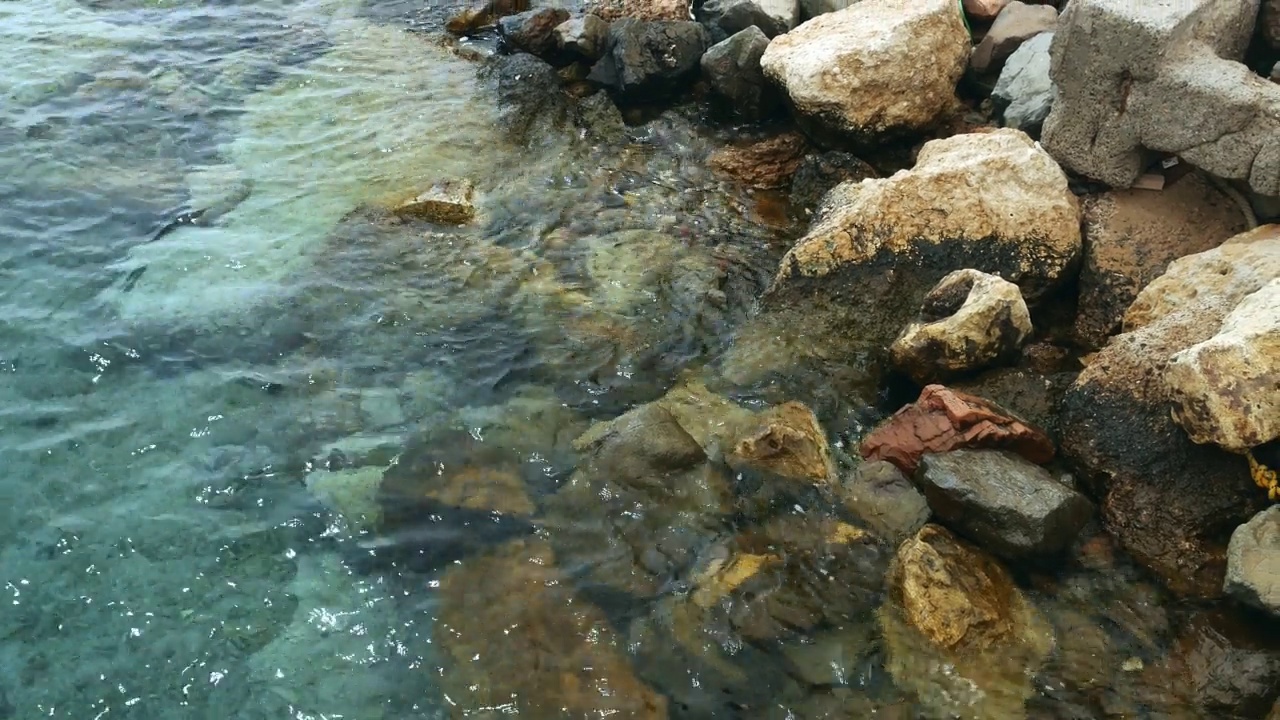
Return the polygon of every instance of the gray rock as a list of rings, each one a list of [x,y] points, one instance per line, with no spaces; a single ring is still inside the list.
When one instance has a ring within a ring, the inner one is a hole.
[[[713,89],[735,112],[749,119],[761,119],[779,105],[780,98],[776,90],[766,79],[759,61],[770,41],[759,27],[751,26],[712,46],[701,58],[702,73]]]
[[[593,61],[598,60],[603,53],[608,39],[609,23],[593,14],[586,14],[565,21],[555,28],[554,32],[559,48],[568,54]]]
[[[561,88],[560,78],[553,67],[544,61],[527,53],[512,55],[495,55],[490,57],[481,71],[481,78],[495,85],[498,100],[500,125],[517,142],[523,144],[555,135],[567,122],[569,117],[569,103]]]
[[[1205,717],[1228,718],[1261,718],[1268,712],[1280,691],[1280,644],[1274,631],[1236,615],[1220,611],[1206,611],[1193,616],[1180,633],[1174,644],[1179,661],[1187,670],[1189,693]]]
[[[1119,0],[1072,0],[1062,15],[1054,42],[1052,72],[1060,95],[1044,125],[1043,145],[1067,169],[1117,187],[1129,187],[1145,171],[1150,151],[1175,153],[1183,160],[1222,178],[1247,182],[1256,193],[1280,196],[1280,88],[1263,81],[1240,61],[1252,35],[1259,4],[1242,0],[1186,0],[1182,2],[1127,2]]]
[[[808,20],[823,14],[829,13],[844,9],[852,5],[857,4],[861,0],[800,0],[799,5],[802,20]]]
[[[1262,0],[1257,27],[1258,33],[1273,50],[1280,50],[1280,0]],[[1273,71],[1273,78],[1280,74]]]
[[[569,19],[569,13],[562,8],[545,7],[500,18],[498,22],[498,31],[504,43],[510,48],[548,59],[557,53],[559,47],[555,31],[557,27]]]
[[[771,38],[786,32],[796,25],[798,18],[798,6],[794,0],[707,0],[697,12],[698,19],[708,28],[713,42],[718,43],[753,26],[761,30],[766,37]]]
[[[992,93],[992,102],[1000,113],[1003,124],[1023,131],[1034,137],[1038,137],[1044,122],[1051,110],[1057,92],[1050,76],[1050,49],[1054,36],[1053,32],[1045,32],[1022,44],[1008,59]]]
[[[1030,5],[1014,0],[1002,10],[983,39],[974,49],[970,57],[969,68],[978,74],[999,73],[1008,58],[1026,41],[1046,31],[1051,31],[1056,27],[1058,18],[1057,10],[1052,5]]]
[[[1272,506],[1238,527],[1232,534],[1227,555],[1227,568],[1224,591],[1241,601],[1280,616],[1280,506]]]
[[[924,496],[897,467],[886,461],[872,461],[859,464],[843,482],[840,491],[841,500],[845,508],[866,522],[870,529],[893,547],[915,534],[930,518],[930,509]]]
[[[710,43],[708,33],[701,24],[690,21],[661,21],[649,22],[626,18],[612,23],[605,53],[592,68],[588,80],[607,88],[619,102],[647,102],[661,99],[684,88],[697,74],[701,58]]]
[[[925,455],[914,479],[923,491],[931,508],[941,521],[1000,557],[1015,559],[1056,553],[1068,546],[1092,516],[1092,506],[1084,496],[1058,482],[1044,469],[1012,453],[993,450],[957,450],[950,453]]]

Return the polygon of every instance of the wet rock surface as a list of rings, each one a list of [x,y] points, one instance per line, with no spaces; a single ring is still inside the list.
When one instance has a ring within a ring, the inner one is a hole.
[[[914,474],[923,456],[930,453],[943,453],[959,449],[1003,449],[1012,451],[1037,464],[1048,462],[1055,454],[1054,445],[1043,432],[1026,424],[987,400],[955,391],[939,385],[931,385],[924,388],[916,402],[901,409],[865,437],[860,447],[861,456],[869,460],[888,460],[905,473]]]
[[[604,55],[593,66],[587,79],[608,89],[619,101],[638,102],[658,100],[684,87],[697,74],[702,56],[710,44],[707,32],[700,24],[689,21],[643,21],[627,18],[611,23]]]
[[[924,297],[918,318],[907,326],[888,349],[894,366],[922,385],[949,380],[956,376],[1010,361],[1016,357],[1022,344],[1032,333],[1031,317],[1017,285],[996,276],[974,270],[959,270],[947,275]]]
[[[512,55],[495,55],[489,58],[480,75],[495,87],[499,111],[499,123],[513,142],[523,145],[546,141],[567,123],[570,110],[559,76],[550,64],[528,53],[519,53]]]
[[[797,133],[785,133],[745,145],[728,147],[718,151],[708,158],[708,165],[715,170],[755,188],[766,189],[782,187],[787,184],[800,164],[807,145],[805,138]]]
[[[789,200],[793,210],[802,215],[809,215],[818,209],[823,199],[832,188],[844,182],[854,182],[879,177],[879,173],[870,165],[851,153],[836,151],[812,153],[804,157],[792,177]]]
[[[403,217],[443,224],[458,225],[468,223],[474,218],[476,210],[473,204],[474,186],[469,180],[454,180],[437,184],[395,207],[393,212]]]
[[[1047,471],[1012,453],[988,450],[956,450],[948,453],[924,455],[915,477],[938,520],[997,556],[1010,559],[1049,555],[1060,552],[1073,542],[1092,515],[1092,506],[1084,496],[1064,485]]]
[[[1203,712],[1216,716],[1228,714],[1238,717],[1263,717],[1280,694],[1280,636],[1274,628],[1260,628],[1246,619],[1223,612],[1205,612],[1193,616],[1181,632],[1176,643],[1175,658],[1188,679],[1190,695]]]
[[[758,27],[753,25],[711,46],[701,60],[701,72],[713,89],[734,112],[748,119],[763,118],[776,109],[779,102],[775,89],[768,83],[760,66],[760,59],[769,43],[768,38]]]
[[[862,520],[891,547],[897,547],[901,542],[914,535],[930,519],[931,511],[924,496],[901,470],[888,461],[871,461],[861,463],[844,480],[839,494],[843,507]]]
[[[1224,591],[1238,600],[1280,616],[1280,507],[1272,507],[1256,515],[1233,531],[1228,549],[1226,577]]]

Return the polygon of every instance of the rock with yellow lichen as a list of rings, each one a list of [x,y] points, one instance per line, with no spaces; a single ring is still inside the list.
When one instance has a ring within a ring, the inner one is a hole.
[[[887,654],[886,667],[899,685],[916,693],[923,704],[941,716],[967,718],[1022,717],[1024,703],[1034,692],[1029,675],[1048,657],[1054,646],[1053,629],[1015,585],[1007,570],[996,561],[939,526],[928,524],[900,547],[887,575],[892,602],[881,607],[879,613]],[[948,667],[947,672],[935,672],[936,667]]]
[[[556,567],[553,553],[544,542],[516,542],[450,567],[440,580],[437,637],[440,666],[432,681],[440,684],[454,718],[486,717],[501,711],[535,718],[612,716],[656,720],[667,717],[667,699],[636,676],[628,660],[623,639],[617,635],[603,612],[574,592],[568,578]]]
[[[831,191],[809,231],[787,254],[764,300],[766,307],[798,306],[810,309],[809,332],[821,331],[861,338],[866,342],[889,342],[906,323],[928,290],[946,274],[966,267],[997,275],[1018,285],[1028,304],[1034,304],[1068,279],[1082,252],[1078,204],[1060,167],[1024,133],[1009,129],[986,133],[965,134],[925,143],[914,167],[887,178],[842,184]]]

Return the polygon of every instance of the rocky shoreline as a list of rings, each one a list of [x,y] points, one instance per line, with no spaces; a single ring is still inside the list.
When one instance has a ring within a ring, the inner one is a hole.
[[[444,508],[501,521],[426,569],[441,570],[441,687],[457,718],[505,707],[535,717],[865,717],[1280,717],[1280,510],[1280,296],[1280,1],[1196,0],[1175,5],[1076,0],[1059,3],[965,0],[594,0],[581,9],[491,1],[449,21],[456,36],[496,29],[500,52],[483,60],[514,140],[526,145],[556,121],[607,145],[648,109],[693,98],[749,139],[714,153],[709,167],[757,191],[786,194],[790,219],[806,225],[723,358],[672,381],[665,396],[574,431],[565,449],[577,458],[572,475],[548,490],[522,476],[521,461],[457,437],[410,449],[363,498],[376,533],[402,540],[365,546],[375,552],[426,541],[407,528]],[[759,391],[797,362],[814,359],[865,370],[883,411],[866,424],[828,414],[815,398]],[[410,220],[462,225],[474,219],[470,185],[443,183],[394,209]],[[845,673],[873,667],[887,677],[852,681]]]

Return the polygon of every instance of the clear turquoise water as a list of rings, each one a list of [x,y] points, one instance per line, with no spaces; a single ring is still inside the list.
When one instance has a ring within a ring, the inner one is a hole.
[[[11,0],[0,4],[0,403],[0,665],[0,718],[436,718],[429,679],[431,597],[427,587],[384,573],[356,574],[345,561],[355,528],[307,492],[303,479],[338,447],[349,462],[391,456],[408,437],[434,427],[463,427],[477,436],[517,425],[525,457],[555,474],[558,460],[535,439],[556,433],[562,416],[606,415],[655,394],[678,366],[697,361],[730,319],[722,312],[699,315],[680,305],[679,279],[712,267],[708,248],[674,240],[738,214],[731,197],[701,174],[702,142],[683,124],[654,126],[636,152],[603,152],[569,133],[531,152],[507,145],[494,126],[494,98],[476,87],[475,66],[396,26],[398,8],[370,8],[355,0],[184,3],[180,0]],[[434,233],[342,218],[366,203],[384,204],[437,178],[470,177],[480,190],[482,219],[468,230]],[[565,330],[566,322],[615,319],[656,334],[643,355],[627,355]],[[248,197],[211,226],[182,228],[153,243],[145,240],[180,211],[214,204],[247,189]],[[630,188],[628,205],[600,202],[622,184]],[[123,292],[123,277],[143,264],[148,268],[132,291]],[[744,268],[741,285],[748,298],[760,275]],[[592,278],[592,289],[574,296],[575,273]],[[656,280],[654,267],[672,262],[683,268]],[[756,247],[765,249],[770,233],[752,230]],[[559,280],[538,284],[550,266]]]

